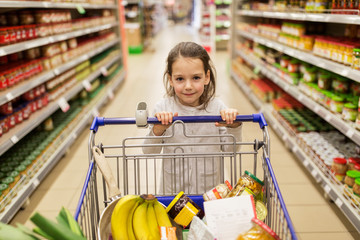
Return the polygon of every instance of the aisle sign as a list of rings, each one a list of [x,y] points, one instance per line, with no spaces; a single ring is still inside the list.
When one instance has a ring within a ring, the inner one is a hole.
[[[67,101],[64,97],[63,97],[59,99],[58,104],[61,109],[64,113],[68,111],[70,108],[70,106]]]

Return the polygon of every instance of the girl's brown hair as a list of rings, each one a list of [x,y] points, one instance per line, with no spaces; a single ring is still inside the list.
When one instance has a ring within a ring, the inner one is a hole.
[[[172,76],[172,66],[175,61],[180,57],[189,58],[195,58],[200,59],[203,63],[205,75],[209,69],[210,75],[210,80],[209,84],[204,86],[204,92],[200,98],[200,103],[201,109],[206,109],[207,106],[210,100],[214,97],[215,93],[215,83],[216,71],[210,57],[205,49],[201,46],[193,42],[181,42],[174,47],[169,53],[167,59],[167,64],[166,69],[164,73],[163,79],[167,95],[171,97],[175,96],[175,92],[173,88],[170,84],[170,80],[168,76]]]

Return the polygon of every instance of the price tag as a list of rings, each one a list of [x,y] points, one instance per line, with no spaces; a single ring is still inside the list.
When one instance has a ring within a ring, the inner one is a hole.
[[[297,153],[298,149],[297,145],[296,147],[295,145],[292,149],[292,151],[295,155]]]
[[[325,120],[328,122],[330,122],[331,118],[331,116],[332,115],[328,114],[325,116]]]
[[[82,5],[80,4],[76,4],[76,7],[79,13],[81,14],[85,14],[86,12]]]
[[[353,129],[349,129],[346,133],[346,137],[347,136],[351,139],[355,133]]]
[[[15,135],[10,138],[12,139],[10,139],[13,144],[16,144],[19,140],[17,136]]]
[[[14,97],[11,92],[10,92],[6,94],[6,98],[8,101],[12,101],[10,100],[14,99]]]
[[[326,185],[324,186],[324,190],[328,195],[331,190],[331,187],[329,185]]]
[[[110,89],[108,91],[108,96],[111,101],[114,97],[113,91]]]
[[[108,76],[108,72],[107,68],[103,67],[101,69],[101,74],[102,72],[103,76],[106,76],[104,77]]]
[[[304,160],[303,163],[305,167],[308,167],[309,163],[309,161],[308,160]]]
[[[92,86],[88,80],[84,80],[82,83],[87,92],[90,92],[92,88]]]
[[[317,175],[317,172],[314,168],[311,172],[312,176],[316,179]]]
[[[48,39],[50,43],[53,43],[55,41],[53,37],[49,37]]]
[[[261,69],[261,66],[259,65],[257,65],[254,70],[254,73],[258,75]]]
[[[61,109],[64,113],[68,111],[70,107],[70,106],[67,101],[64,97],[63,97],[59,99],[58,104]]]
[[[60,73],[59,69],[55,68],[57,69],[54,69],[54,73],[56,76],[60,74]]]
[[[340,208],[342,208],[340,207],[344,204],[343,203],[340,198],[337,198],[335,202],[336,205]]]
[[[37,179],[34,179],[33,183],[33,187],[36,188],[40,183],[39,179],[35,178]]]
[[[320,108],[317,104],[314,109],[315,113],[319,113],[320,109]]]
[[[6,55],[6,52],[2,49],[0,49],[0,56]]]

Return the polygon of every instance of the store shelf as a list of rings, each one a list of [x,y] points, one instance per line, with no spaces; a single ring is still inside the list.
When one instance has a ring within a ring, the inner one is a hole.
[[[72,32],[41,38],[35,39],[28,41],[12,44],[8,46],[1,47],[0,50],[0,56],[3,56],[14,53],[41,46],[69,39],[85,35],[92,33],[97,32],[115,27],[119,25],[118,22],[114,22],[116,23],[112,23],[94,27],[79,30]],[[0,4],[1,6],[1,1]]]
[[[54,102],[50,102],[47,106],[36,112],[32,114],[30,118],[19,125],[16,126],[0,138],[0,156],[9,149],[36,127],[50,116],[57,110],[61,107],[62,102],[67,101],[73,97],[83,89],[86,84],[91,82],[101,75],[104,70],[108,68],[115,62],[120,60],[121,58],[120,56],[116,56],[111,60],[99,69],[93,73],[84,80],[71,89],[64,95],[58,99]],[[96,50],[100,52],[102,51]]]
[[[117,6],[113,4],[100,4],[78,3],[67,3],[44,1],[4,1],[0,0],[0,4],[1,8],[55,8],[76,9],[80,8],[87,9],[117,9]]]
[[[301,50],[295,49],[264,37],[241,30],[237,30],[237,34],[253,41],[259,43],[268,47],[276,50],[303,61],[307,62],[316,66],[338,74],[358,82],[360,82],[360,71],[352,69],[353,68],[319,57],[318,57],[309,52],[305,52]]]
[[[360,131],[356,130],[354,126],[354,123],[346,121],[342,119],[340,114],[335,114],[331,112],[322,106],[311,98],[304,94],[295,86],[290,84],[285,81],[276,73],[270,69],[269,69],[267,65],[261,61],[237,49],[236,53],[251,65],[260,70],[261,73],[271,80],[289,94],[329,123],[357,144],[360,145]]]
[[[107,49],[116,44],[121,40],[116,39],[100,47],[93,51],[83,55],[54,69],[40,74],[30,79],[7,90],[2,92],[3,93],[0,97],[0,105],[12,100],[17,97],[37,86],[55,77],[56,76],[61,74],[79,64],[84,61],[85,61]]]
[[[265,118],[270,126],[284,143],[287,148],[294,153],[294,154],[301,162],[308,171],[314,178],[317,183],[322,187],[324,191],[335,203],[343,213],[349,220],[360,233],[360,215],[347,199],[343,196],[343,192],[340,187],[333,184],[329,179],[321,170],[311,158],[306,154],[298,144],[295,138],[289,134],[277,119],[272,115],[273,108],[270,104],[266,104],[259,100],[252,91],[245,83],[235,72],[231,71],[231,75],[232,77],[242,90],[249,98],[251,102],[259,111],[263,113]]]
[[[304,21],[320,22],[331,23],[354,24],[360,24],[360,16],[358,15],[335,14],[321,14],[317,13],[295,12],[283,12],[267,11],[245,10],[238,10],[236,14],[244,16],[261,17],[267,18],[284,19]]]
[[[114,80],[111,85],[102,90],[101,99],[96,102],[93,107],[89,108],[82,116],[78,116],[78,118],[82,119],[71,131],[70,135],[63,137],[65,138],[63,142],[51,156],[41,168],[22,188],[17,194],[17,195],[5,209],[0,215],[0,221],[6,223],[10,222],[10,221],[21,207],[29,196],[31,195],[40,183],[45,177],[53,168],[66,152],[66,151],[73,143],[77,137],[84,129],[92,118],[98,114],[101,107],[103,105],[108,101],[108,98],[112,98],[111,93],[122,83],[126,75],[126,73],[123,69],[118,76]]]

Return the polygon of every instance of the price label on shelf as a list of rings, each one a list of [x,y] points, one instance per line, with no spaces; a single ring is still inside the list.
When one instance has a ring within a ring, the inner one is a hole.
[[[76,7],[79,13],[81,14],[85,14],[86,12],[82,5],[80,4],[76,4]]]
[[[108,96],[111,101],[114,97],[114,94],[112,90],[110,88],[107,93],[108,93]]]
[[[40,183],[39,179],[37,178],[36,177],[33,181],[33,185],[34,189],[37,188],[37,187]]]
[[[328,185],[326,185],[324,186],[324,190],[328,195],[330,193],[331,189],[332,188]]]
[[[61,109],[64,113],[68,111],[70,108],[70,106],[66,99],[63,97],[58,100],[58,104]]]
[[[6,99],[9,101],[13,100],[14,98],[13,94],[10,92],[6,94]]]
[[[261,66],[259,65],[257,65],[254,69],[254,73],[257,74],[259,74],[261,70]]]
[[[10,139],[13,144],[16,144],[19,140],[19,138],[15,135],[10,138],[12,139]]]
[[[0,49],[0,56],[2,56],[6,55],[6,51],[5,53],[4,49]]]
[[[339,198],[337,198],[335,202],[336,206],[337,205],[340,209],[343,204],[343,201]]]
[[[105,76],[108,76],[108,72],[107,68],[103,67],[101,67],[101,74],[102,72],[103,76],[107,77]]]
[[[87,92],[90,92],[92,88],[92,86],[88,80],[84,80],[82,83],[84,87]]]

